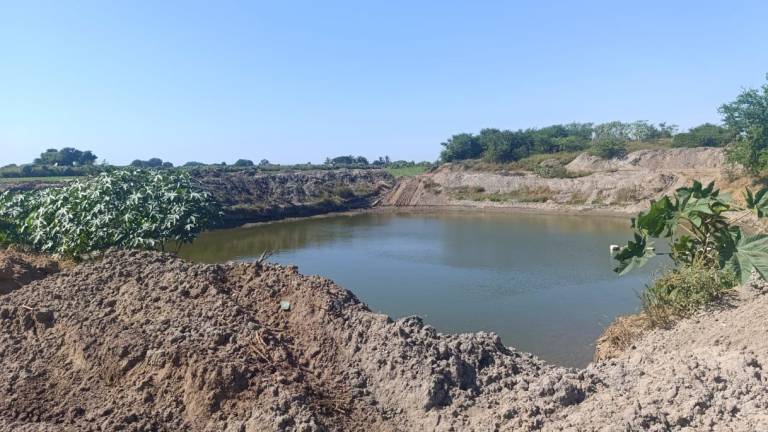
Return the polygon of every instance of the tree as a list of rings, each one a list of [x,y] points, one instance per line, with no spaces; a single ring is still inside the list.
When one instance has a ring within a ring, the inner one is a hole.
[[[163,160],[159,158],[152,158],[146,161],[137,159],[131,162],[130,166],[138,168],[159,168],[164,166]]]
[[[528,155],[530,151],[532,140],[530,134],[522,131],[513,132],[508,130],[501,131],[497,129],[482,129],[479,138],[484,149],[483,157],[487,162],[502,163],[517,160]]]
[[[238,159],[234,164],[234,166],[239,167],[253,167],[254,163],[250,160],[246,159]]]
[[[747,89],[742,91],[734,101],[721,105],[719,111],[723,117],[723,122],[736,136],[735,142],[727,148],[727,156],[729,161],[738,163],[754,174],[768,167],[768,84],[764,84],[760,89]]]
[[[733,138],[732,132],[724,127],[708,123],[692,128],[686,133],[681,133],[674,136],[672,143],[673,147],[721,147],[730,143]]]
[[[440,144],[445,148],[441,152],[441,159],[445,162],[449,162],[462,160],[479,158],[483,152],[483,148],[477,138],[471,134],[461,133],[460,134],[454,135],[445,142]]]
[[[270,165],[270,161],[266,159],[261,159],[259,163],[260,166],[266,166]]]
[[[600,138],[595,144],[594,144],[590,150],[592,154],[601,158],[606,159],[621,157],[626,154],[626,145],[624,141],[613,137]]]
[[[69,147],[65,147],[60,150],[54,149],[48,149],[40,155],[40,157],[34,160],[34,164],[39,165],[73,166],[78,165],[92,165],[98,157],[90,151],[85,151],[85,152]]]
[[[182,166],[187,167],[196,167],[205,166],[205,164],[200,162],[192,161],[188,161],[190,162],[187,162]]]

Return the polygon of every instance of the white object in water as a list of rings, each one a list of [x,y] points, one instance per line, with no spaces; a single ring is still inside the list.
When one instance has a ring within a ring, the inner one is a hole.
[[[620,246],[618,245],[613,244],[609,246],[609,250],[611,253],[616,252],[618,252],[620,250]]]

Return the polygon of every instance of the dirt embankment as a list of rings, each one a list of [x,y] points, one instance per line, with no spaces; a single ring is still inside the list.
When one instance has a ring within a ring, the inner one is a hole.
[[[195,175],[224,207],[224,226],[237,226],[247,223],[281,219],[289,217],[300,217],[353,209],[370,207],[395,184],[394,178],[384,170],[339,169],[339,170],[298,171],[268,173],[247,170],[234,172],[203,171]]]
[[[395,321],[367,309],[352,294],[324,278],[300,275],[295,267],[252,264],[197,265],[155,252],[110,252],[100,261],[81,265],[28,284],[0,299],[0,430],[74,430],[373,431],[666,430],[766,430],[768,423],[768,379],[763,370],[768,360],[768,296],[754,294],[733,308],[682,322],[672,330],[652,332],[619,357],[581,370],[559,368],[507,347],[493,334],[443,335],[414,317]]]
[[[491,172],[473,171],[461,165],[448,164],[431,173],[401,180],[397,185],[382,201],[383,206],[459,206],[485,208],[490,207],[517,207],[556,210],[602,210],[625,213],[633,213],[642,208],[647,201],[690,183],[694,178],[704,182],[715,180],[720,184],[725,183],[723,172],[725,164],[722,149],[708,148],[689,149],[645,150],[634,152],[621,159],[604,160],[584,153],[564,167],[573,178],[544,178],[528,172]]]

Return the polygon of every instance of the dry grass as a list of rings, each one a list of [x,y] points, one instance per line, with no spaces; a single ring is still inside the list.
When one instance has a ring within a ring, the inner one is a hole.
[[[638,191],[636,187],[625,187],[617,190],[614,196],[614,203],[634,203],[639,200],[639,196]]]
[[[591,194],[585,191],[577,190],[571,194],[569,198],[566,203],[574,205],[581,205],[586,204],[589,200]]]
[[[605,330],[596,343],[596,348],[594,362],[602,361],[617,357],[630,347],[653,326],[646,315],[641,313],[632,315],[620,316],[615,319]]]
[[[534,187],[525,187],[509,192],[495,192],[491,193],[485,192],[485,189],[481,187],[461,187],[452,189],[450,194],[452,198],[462,200],[501,202],[545,202],[551,199],[555,193],[548,186],[538,186]]]

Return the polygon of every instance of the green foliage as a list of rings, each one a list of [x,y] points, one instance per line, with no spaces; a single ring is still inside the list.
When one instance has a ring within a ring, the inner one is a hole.
[[[441,144],[444,148],[441,153],[441,159],[446,162],[479,158],[482,154],[484,150],[477,137],[476,137],[471,134],[462,133],[460,134],[454,135],[445,142]]]
[[[708,123],[692,128],[686,133],[680,133],[674,136],[672,143],[673,147],[722,147],[733,141],[733,135],[731,131],[724,127]]]
[[[688,316],[700,308],[717,300],[727,295],[738,282],[733,272],[699,265],[689,266],[685,265],[668,271],[655,280],[641,295],[642,305],[652,324],[659,325],[665,325],[670,322],[672,318]]]
[[[764,84],[760,89],[747,89],[740,93],[734,101],[722,105],[719,110],[723,117],[723,122],[736,135],[736,141],[727,148],[727,156],[730,161],[740,164],[754,174],[768,168],[768,84]]]
[[[326,158],[325,165],[336,167],[368,167],[369,163],[366,157],[360,156],[356,156],[358,157],[350,155],[346,156],[340,156],[332,158]],[[268,165],[270,163],[267,161],[264,165]]]
[[[130,166],[136,168],[172,168],[173,164],[169,162],[165,162],[159,158],[151,158],[145,161],[137,159],[131,162]]]
[[[745,235],[726,213],[743,210],[732,205],[729,195],[721,195],[712,182],[705,187],[699,181],[694,181],[692,186],[678,189],[672,197],[666,196],[657,201],[652,201],[648,211],[639,213],[632,221],[635,238],[614,257],[619,263],[615,270],[621,274],[643,265],[656,254],[650,248],[650,238],[667,238],[671,258],[676,265],[732,271],[742,283],[746,282],[755,270],[763,280],[768,276],[768,236],[763,234]],[[766,196],[768,189],[763,189],[754,194],[748,189],[745,196],[749,210],[753,210],[759,218],[764,218],[767,209]]]
[[[244,159],[238,159],[233,165],[237,167],[252,167],[255,165],[252,160]]]
[[[625,156],[627,151],[625,142],[617,138],[605,137],[596,141],[590,149],[590,153],[601,158],[607,159]]]
[[[85,165],[92,165],[98,157],[90,151],[81,151],[74,148],[67,147],[60,150],[54,149],[49,149],[42,153],[39,158],[35,159],[34,164],[39,165],[68,166]]]
[[[503,163],[514,162],[534,155],[545,154],[553,155],[565,152],[579,152],[587,150],[610,157],[623,154],[626,150],[621,148],[628,142],[645,142],[649,140],[666,143],[676,130],[676,126],[668,126],[664,123],[657,125],[644,121],[629,123],[615,121],[603,124],[583,123],[557,124],[537,129],[533,128],[514,131],[489,128],[483,129],[476,135],[465,133],[454,135],[442,144],[441,161],[448,162],[480,158],[489,163]]]
[[[199,233],[219,217],[218,208],[208,193],[197,188],[188,174],[128,169],[106,173],[61,187],[27,192],[6,192],[0,195],[0,236],[5,242],[23,245],[38,251],[66,256],[77,257],[112,247],[127,248],[165,249],[167,242],[175,242],[177,246],[193,241]]]

